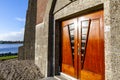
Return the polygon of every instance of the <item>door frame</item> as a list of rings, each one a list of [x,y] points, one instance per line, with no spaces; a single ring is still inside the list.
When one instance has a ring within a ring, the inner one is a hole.
[[[103,9],[103,4],[99,5],[94,7],[96,8],[91,8],[84,10],[86,11],[81,11],[78,13],[72,14],[72,18],[71,15],[57,20],[53,20],[55,21],[54,30],[54,34],[55,32],[54,37],[54,42],[55,40],[54,44],[54,48],[53,51],[54,49],[53,54],[53,66],[54,72],[53,70],[55,76],[56,75],[60,75],[61,70],[60,72],[61,66],[60,68],[61,64],[61,54],[60,56],[61,52],[61,33],[60,35],[61,31],[61,22],[65,20],[67,20],[78,17],[79,16],[85,15],[91,13],[101,10],[105,11]],[[104,71],[105,73],[105,70]],[[105,74],[104,75],[105,77]]]

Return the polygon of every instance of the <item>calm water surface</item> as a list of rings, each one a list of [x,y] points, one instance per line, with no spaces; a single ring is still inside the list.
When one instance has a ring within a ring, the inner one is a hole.
[[[14,53],[18,53],[18,47],[22,46],[24,44],[0,44],[0,54],[5,53],[10,53],[8,52]]]

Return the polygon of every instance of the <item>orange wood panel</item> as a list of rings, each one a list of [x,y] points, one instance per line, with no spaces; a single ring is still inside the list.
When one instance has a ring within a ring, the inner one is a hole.
[[[82,77],[81,75],[81,80],[102,80],[102,76],[93,72],[88,71],[84,70],[81,71]]]
[[[62,63],[67,64],[73,66],[72,56],[72,52],[71,47],[69,34],[68,30],[68,26],[64,26],[66,27],[63,27],[62,32],[63,30],[62,34],[63,32],[62,43]]]
[[[75,72],[74,67],[70,66],[66,64],[62,64],[62,72],[64,72],[64,73],[69,75],[73,77],[75,77]]]
[[[77,62],[77,45],[76,47],[77,41],[77,26],[76,22],[77,24],[77,19],[70,19],[72,20],[63,21],[62,24],[62,72],[72,76],[75,77],[77,77],[77,64],[76,66]],[[70,36],[68,27],[70,24],[74,24],[74,30],[75,28],[74,35],[74,56],[72,56],[72,52],[71,45]]]
[[[102,59],[101,61],[102,57],[101,52],[100,52],[103,48],[100,47],[100,27],[99,23],[100,25],[100,20],[98,19],[93,20],[91,21],[90,32],[88,37],[88,41],[86,50],[86,54],[84,66],[84,69],[90,71],[100,74],[102,72],[101,68],[102,70],[101,65],[102,67]]]
[[[89,32],[87,44],[86,49],[86,53],[84,63],[83,69],[81,69],[80,74],[80,76],[81,80],[104,80],[104,36],[103,32],[104,34],[103,19],[103,11],[100,11],[87,15],[84,16],[79,18],[80,21],[87,19],[90,19],[91,21],[90,28],[90,32]],[[96,77],[95,79],[92,75],[94,75],[92,74],[97,75]],[[87,76],[85,75],[89,76],[88,78],[84,76]],[[97,76],[98,76],[99,79],[97,79]],[[90,72],[92,73],[89,73]],[[100,75],[100,78],[99,77]],[[89,78],[90,77],[92,78]]]

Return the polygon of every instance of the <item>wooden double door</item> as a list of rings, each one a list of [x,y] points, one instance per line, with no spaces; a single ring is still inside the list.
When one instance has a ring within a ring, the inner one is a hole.
[[[62,56],[61,63],[62,63],[61,68],[61,72],[76,78],[82,80],[104,80],[104,34],[103,17],[103,10],[99,11],[82,16],[72,19],[64,21],[62,21],[62,31],[61,29],[62,36],[62,40],[61,38],[62,43],[61,47],[62,51],[61,52]]]

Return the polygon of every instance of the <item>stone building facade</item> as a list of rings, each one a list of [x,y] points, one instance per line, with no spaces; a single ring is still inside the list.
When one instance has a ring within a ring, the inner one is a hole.
[[[62,21],[70,20],[79,16],[81,16],[96,12],[102,10],[103,12],[103,18],[104,32],[103,30],[104,38],[104,65],[103,78],[98,80],[119,80],[120,78],[120,34],[120,14],[119,16],[120,10],[120,1],[118,0],[29,0],[29,4],[26,18],[25,33],[24,40],[24,44],[23,46],[19,48],[19,59],[23,59],[34,60],[36,65],[40,68],[41,72],[47,77],[47,76],[51,76],[60,75],[61,72],[60,67],[60,62],[61,55],[60,57],[61,51],[61,45],[60,47],[61,40],[60,35],[61,37],[61,25]]]

